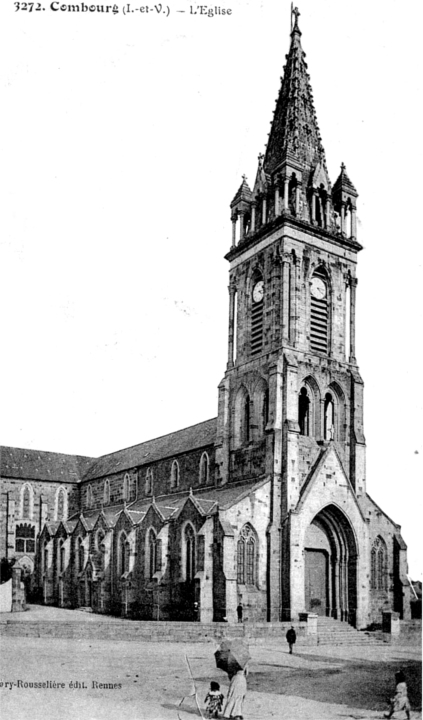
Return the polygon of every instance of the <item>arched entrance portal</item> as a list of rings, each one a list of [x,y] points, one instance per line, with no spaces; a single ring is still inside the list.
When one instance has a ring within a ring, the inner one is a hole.
[[[328,505],[316,515],[306,531],[304,544],[305,564],[305,602],[307,611],[347,621],[354,625],[356,620],[357,596],[357,548],[354,534],[350,522],[342,511],[334,505]]]

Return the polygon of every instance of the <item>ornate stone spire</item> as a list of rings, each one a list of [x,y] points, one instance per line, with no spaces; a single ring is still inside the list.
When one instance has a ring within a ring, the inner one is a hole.
[[[299,165],[303,173],[303,179],[308,181],[307,175],[311,168],[320,163],[326,169],[326,163],[314,106],[313,95],[304,54],[301,44],[301,33],[298,22],[299,11],[296,7],[292,12],[295,19],[293,23],[291,34],[291,44],[284,69],[284,73],[268,140],[264,162],[264,171],[271,174],[280,167],[285,159]]]

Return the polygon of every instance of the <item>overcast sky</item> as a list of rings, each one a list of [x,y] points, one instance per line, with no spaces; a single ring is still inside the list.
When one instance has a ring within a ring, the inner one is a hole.
[[[230,0],[231,17],[191,15],[188,0],[170,0],[170,13],[106,14],[53,12],[48,1],[43,12],[15,12],[15,3],[4,0],[0,8],[2,131],[0,136],[2,173],[1,294],[1,442],[7,445],[98,456],[204,420],[217,415],[217,386],[225,371],[227,351],[228,265],[224,258],[232,240],[229,205],[245,172],[252,186],[259,153],[264,150],[290,38],[290,3],[285,0]],[[299,20],[331,182],[335,181],[342,161],[358,192],[358,239],[365,249],[359,254],[357,304],[357,358],[365,384],[365,421],[368,493],[403,528],[413,577],[421,578],[420,542],[422,465],[421,318],[422,253],[421,212],[421,2],[378,1],[301,0]]]

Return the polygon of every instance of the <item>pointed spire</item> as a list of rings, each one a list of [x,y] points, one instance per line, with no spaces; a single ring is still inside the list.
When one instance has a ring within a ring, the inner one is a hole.
[[[247,181],[245,173],[242,177],[242,182],[240,186],[231,203],[231,208],[243,201],[250,202],[252,197],[252,193]]]
[[[346,166],[342,161],[341,166],[341,170],[339,175],[333,187],[333,194],[335,195],[344,192],[355,197],[358,197],[358,194],[346,171]]]
[[[293,19],[291,34],[291,44],[284,71],[279,96],[277,101],[266,150],[264,162],[264,170],[271,174],[282,165],[283,161],[288,159],[297,163],[305,175],[320,161],[326,169],[324,152],[314,106],[312,89],[310,83],[304,52],[301,45],[301,33],[298,22],[299,12],[296,8],[292,10]],[[308,181],[308,177],[302,178]]]

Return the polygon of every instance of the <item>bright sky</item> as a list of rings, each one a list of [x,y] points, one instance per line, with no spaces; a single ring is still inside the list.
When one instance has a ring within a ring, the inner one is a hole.
[[[286,0],[228,0],[233,15],[213,17],[191,15],[188,0],[170,0],[170,14],[142,13],[116,14],[53,12],[47,0],[41,12],[16,11],[12,0],[3,0],[0,9],[2,132],[0,136],[2,176],[1,292],[1,443],[8,445],[97,456],[204,420],[217,415],[217,386],[226,368],[228,264],[223,258],[231,243],[230,204],[245,172],[252,185],[259,153],[263,151],[289,45],[290,3]],[[421,2],[413,0],[406,7],[394,0],[300,0],[300,24],[329,172],[334,183],[342,160],[358,192],[359,240],[364,246],[358,264],[357,357],[365,385],[368,492],[396,522],[400,523],[408,546],[412,578],[421,578],[420,540],[422,463],[421,327],[421,121]]]

